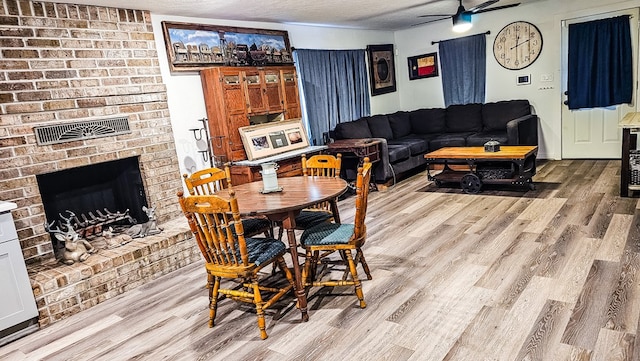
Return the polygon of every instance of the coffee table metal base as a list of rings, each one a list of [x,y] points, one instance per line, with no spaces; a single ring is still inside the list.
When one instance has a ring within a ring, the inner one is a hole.
[[[532,179],[536,172],[536,164],[537,146],[503,146],[499,152],[484,152],[484,147],[449,147],[440,149],[425,155],[428,164],[426,177],[440,187],[443,183],[459,183],[462,189],[467,193],[476,193],[480,192],[484,184],[503,184],[525,186],[532,190],[536,189]],[[432,175],[430,167],[434,164],[444,164],[442,173]],[[456,165],[456,169],[451,168]]]

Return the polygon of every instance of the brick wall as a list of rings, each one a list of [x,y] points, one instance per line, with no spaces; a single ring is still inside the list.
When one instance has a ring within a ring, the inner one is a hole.
[[[44,230],[45,215],[35,175],[132,156],[139,157],[148,203],[156,206],[159,223],[178,217],[180,213],[175,193],[182,188],[169,115],[166,90],[161,78],[149,12],[145,11],[15,0],[0,0],[0,163],[0,199],[17,203],[19,208],[13,213],[26,262],[32,264],[54,261],[54,256],[49,236]],[[124,115],[129,117],[132,134],[44,146],[37,145],[33,127],[82,120]]]

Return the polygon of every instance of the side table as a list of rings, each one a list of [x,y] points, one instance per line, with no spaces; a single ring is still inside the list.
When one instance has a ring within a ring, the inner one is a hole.
[[[333,154],[342,153],[343,159],[350,156],[358,158],[357,167],[361,166],[366,158],[368,157],[371,163],[377,163],[380,159],[380,147],[381,141],[377,139],[344,139],[340,140],[337,140],[332,143],[328,144],[327,152]],[[373,174],[372,174],[370,186],[370,190],[377,190],[377,188]],[[351,184],[350,185],[351,190],[355,189],[355,185]]]
[[[332,143],[328,144],[327,152],[334,154],[340,153],[344,155],[345,153],[352,154],[360,159],[358,164],[361,165],[367,156],[372,164],[380,160],[379,146],[382,141],[375,139],[343,139],[341,140],[337,140]]]

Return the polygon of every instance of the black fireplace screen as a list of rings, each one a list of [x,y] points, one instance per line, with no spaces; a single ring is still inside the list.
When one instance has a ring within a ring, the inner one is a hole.
[[[70,217],[70,210],[81,221],[86,221],[90,222],[108,213],[115,214],[129,214],[136,222],[146,222],[147,218],[141,207],[147,206],[144,187],[137,157],[105,162],[46,174],[38,175],[37,179],[48,223]]]

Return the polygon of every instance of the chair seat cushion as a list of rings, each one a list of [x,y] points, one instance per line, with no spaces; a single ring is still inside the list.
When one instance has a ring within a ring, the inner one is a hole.
[[[319,224],[304,231],[300,239],[300,242],[303,247],[310,246],[326,245],[347,244],[354,232],[354,224],[345,224],[328,223],[324,224]]]
[[[329,213],[321,211],[307,211],[303,210],[295,219],[296,224],[296,228],[301,229],[307,229],[319,224],[326,223],[331,219],[332,219],[333,215]]]
[[[249,262],[259,265],[269,261],[275,257],[283,254],[286,250],[284,243],[272,238],[245,238],[249,260]],[[239,256],[239,250],[238,252],[238,258]]]
[[[265,230],[270,228],[271,224],[269,220],[264,218],[245,218],[247,219],[242,219],[242,223],[244,231],[245,236],[249,236],[264,232]],[[232,228],[232,233],[233,231],[235,235],[235,228]]]

